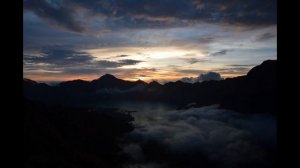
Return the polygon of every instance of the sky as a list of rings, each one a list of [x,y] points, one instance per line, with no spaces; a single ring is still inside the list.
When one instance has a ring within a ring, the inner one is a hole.
[[[265,60],[272,59],[277,59],[277,0],[271,0],[84,0],[23,0],[23,77],[42,82],[56,82],[79,79],[86,80],[93,80],[107,73],[126,80],[143,80],[147,82],[154,80],[162,82],[178,80],[185,77],[196,77],[203,73],[212,72],[218,73],[224,78],[244,75],[253,67],[260,64]]]

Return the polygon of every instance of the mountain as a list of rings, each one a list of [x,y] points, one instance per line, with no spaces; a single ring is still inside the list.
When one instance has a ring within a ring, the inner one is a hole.
[[[104,75],[90,82],[86,81],[78,80],[63,82],[55,86],[49,86],[45,84],[39,83],[26,79],[23,80],[24,92],[25,97],[31,100],[38,100],[47,103],[77,105],[102,101],[105,100],[118,101],[125,100],[136,101],[140,100],[149,101],[157,101],[174,104],[180,107],[193,103],[197,106],[203,106],[215,104],[219,104],[221,107],[247,113],[276,113],[277,103],[277,60],[268,60],[251,69],[245,76],[241,76],[218,81],[206,81],[199,83],[186,83],[181,81],[169,82],[163,85],[155,81],[148,84],[141,80],[135,81],[127,81],[119,79],[109,74]]]
[[[265,61],[260,65],[253,68],[247,73],[247,77],[265,84],[270,84],[270,82],[274,82],[276,80],[277,72],[277,61],[275,60],[269,60]]]
[[[119,79],[114,76],[110,74],[105,74],[99,78],[90,82],[90,87],[91,87],[96,90],[98,89],[105,88],[114,88],[123,89],[127,89],[140,85],[146,85],[146,83],[140,80],[134,82],[130,81],[127,81]]]
[[[60,87],[64,87],[68,88],[66,87],[76,88],[81,87],[79,88],[83,87],[88,86],[89,82],[88,81],[80,80],[75,80],[71,81],[68,81],[59,83],[58,86]]]
[[[148,86],[151,87],[161,87],[162,85],[156,81],[151,81],[153,82],[150,82]]]
[[[91,84],[92,85],[96,87],[121,87],[125,85],[126,83],[126,81],[122,80],[117,78],[112,75],[108,74],[106,74],[97,79],[92,81]]]
[[[163,86],[161,84],[156,81],[153,81],[151,82],[147,85],[148,91],[157,91]]]

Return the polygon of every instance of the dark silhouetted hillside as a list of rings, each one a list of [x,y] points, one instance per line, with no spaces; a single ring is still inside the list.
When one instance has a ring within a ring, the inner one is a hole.
[[[53,87],[24,79],[24,95],[29,99],[51,104],[76,105],[106,100],[116,101],[125,100],[135,101],[139,100],[152,101],[159,101],[174,104],[182,107],[193,102],[198,106],[203,106],[215,104],[219,104],[223,107],[241,112],[254,113],[276,113],[277,103],[277,60],[268,60],[250,70],[247,75],[218,81],[206,81],[199,83],[190,84],[181,81],[171,82],[162,85],[157,82],[152,82],[148,84],[140,80],[135,82],[122,80],[117,78],[112,75],[107,74],[91,82],[78,80],[65,82]]]
[[[124,156],[120,155],[119,139],[125,134],[133,130],[133,126],[131,125],[132,117],[126,114],[119,113],[111,109],[91,110],[80,108],[69,108],[58,106],[46,106],[46,105],[30,101],[25,99],[24,106],[24,162],[24,167],[29,168],[35,167],[52,168],[54,167],[59,168],[100,168],[98,167],[114,168],[121,167],[122,161]]]

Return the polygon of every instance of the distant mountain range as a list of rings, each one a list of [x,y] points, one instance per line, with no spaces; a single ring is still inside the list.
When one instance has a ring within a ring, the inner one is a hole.
[[[247,113],[269,113],[276,114],[277,104],[277,60],[268,60],[250,70],[245,76],[241,76],[218,81],[206,81],[199,83],[185,83],[181,81],[169,82],[163,85],[155,81],[148,83],[140,80],[136,81],[127,81],[119,79],[109,74],[104,75],[97,79],[90,81],[77,80],[62,82],[55,86],[50,86],[44,83],[40,83],[27,79],[23,79],[24,96],[28,99],[50,104],[57,104],[69,106],[104,101],[120,101],[124,100],[135,101],[158,101],[178,105],[178,107],[183,107],[188,104],[192,103],[198,106],[202,106],[216,104],[220,104],[221,107]]]

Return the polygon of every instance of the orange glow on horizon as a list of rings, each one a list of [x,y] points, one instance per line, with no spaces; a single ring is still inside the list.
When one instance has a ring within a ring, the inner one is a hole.
[[[147,74],[143,75],[135,74],[129,76],[123,75],[111,74],[113,75],[117,78],[124,80],[133,81],[141,80],[147,83],[154,81],[162,82],[163,83],[169,81],[175,81],[179,80],[184,77],[196,77],[199,75],[190,75],[181,73],[171,72],[166,72],[160,73],[156,72],[151,74],[147,76]],[[39,82],[58,82],[76,80],[81,79],[79,80],[91,81],[97,79],[103,75],[79,75],[73,76],[75,75],[69,76],[71,75],[56,74],[51,75],[46,75],[45,76],[39,75],[25,75],[24,78],[26,78]],[[242,74],[222,74],[223,79],[227,78],[230,78],[239,76],[246,75],[246,72],[245,74],[241,73]]]

